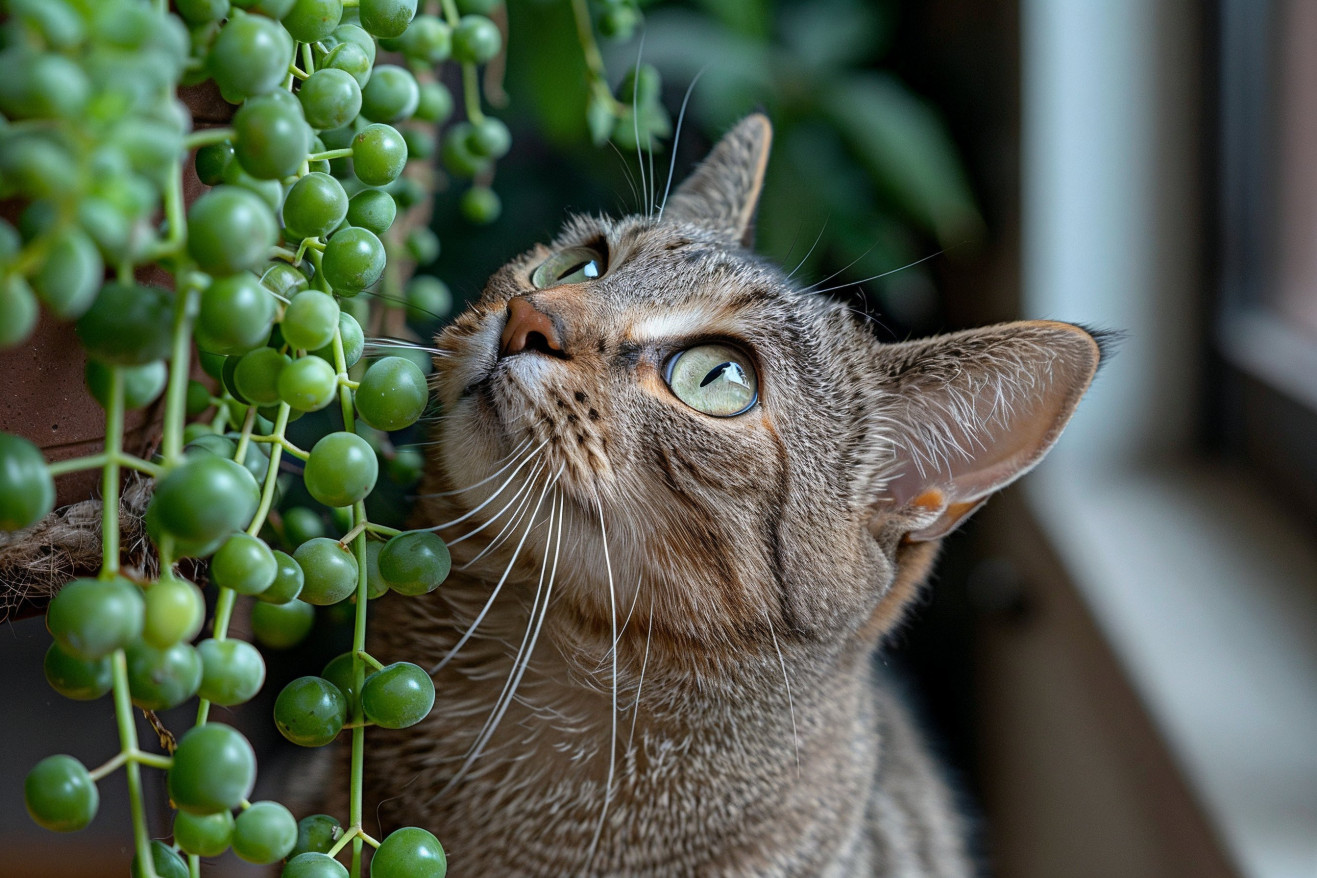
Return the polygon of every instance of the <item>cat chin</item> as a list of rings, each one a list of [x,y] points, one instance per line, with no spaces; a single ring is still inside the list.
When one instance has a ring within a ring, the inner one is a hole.
[[[538,496],[547,478],[557,476],[556,482],[570,495],[580,494],[583,488],[573,476],[574,467],[562,457],[556,446],[552,423],[536,412],[532,401],[518,399],[525,391],[501,389],[496,380],[486,380],[478,384],[446,413],[440,444],[445,489],[458,492],[456,506],[466,509],[491,499],[489,517],[496,518],[495,512],[516,495]]]
[[[491,370],[490,377],[491,382],[501,382],[515,381],[518,386],[527,392],[536,393],[542,392],[555,374],[561,374],[562,362],[553,358],[532,354],[523,354],[498,359]]]

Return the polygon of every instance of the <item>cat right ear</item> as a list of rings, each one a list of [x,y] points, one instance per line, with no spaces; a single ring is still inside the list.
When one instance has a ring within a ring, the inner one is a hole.
[[[748,248],[753,243],[755,214],[764,178],[772,135],[771,124],[763,114],[752,114],[741,121],[723,137],[693,174],[683,182],[668,200],[663,210],[664,216],[693,223]]]
[[[1035,466],[1056,441],[1094,375],[1101,358],[1100,338],[1078,327],[1052,321],[1031,321],[990,327],[881,348],[883,383],[882,420],[884,437],[890,442],[892,455],[871,526],[875,532],[899,520],[907,540],[924,541],[942,538],[994,493]]]

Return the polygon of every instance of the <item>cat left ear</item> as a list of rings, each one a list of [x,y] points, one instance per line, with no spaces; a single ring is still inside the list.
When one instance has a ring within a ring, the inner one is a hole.
[[[692,222],[745,247],[753,244],[755,214],[764,178],[772,135],[771,123],[763,114],[752,114],[741,121],[722,138],[699,168],[677,188],[663,209],[666,217]]]
[[[894,458],[876,507],[875,529],[895,515],[909,524],[908,541],[936,540],[952,530],[991,495],[1034,467],[1054,444],[1095,374],[1102,353],[1097,338],[1077,326],[1048,321],[1030,321],[963,332],[923,341],[882,347],[884,386],[899,407],[889,415],[885,433],[895,428]]]

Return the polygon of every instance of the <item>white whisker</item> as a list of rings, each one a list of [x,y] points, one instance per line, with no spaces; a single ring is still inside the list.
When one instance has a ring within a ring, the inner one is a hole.
[[[419,418],[417,423],[421,425],[433,426],[452,419],[455,413],[449,412],[434,414],[424,414]],[[415,447],[432,446],[442,444],[439,440],[411,443],[407,444]]]
[[[364,351],[369,354],[383,350],[402,349],[422,351],[436,356],[447,357],[455,356],[456,352],[405,340],[386,337],[373,337],[364,341]]]
[[[548,534],[539,578],[527,628],[513,662],[513,669],[495,703],[495,707],[478,734],[463,763],[443,788],[436,794],[435,799],[443,795],[465,777],[470,767],[479,757],[497,729],[513,700],[522,678],[530,663],[534,648],[546,616],[557,566],[558,554],[554,551],[552,569],[549,564],[549,546],[554,540],[554,523],[557,518],[559,546],[561,542],[561,519],[563,512],[560,492],[556,492],[550,506]],[[555,484],[563,471],[561,467],[549,484]],[[546,572],[549,577],[546,588]]]
[[[610,649],[605,655],[601,657],[599,662],[596,666],[596,671],[600,668],[616,650],[621,637],[624,634],[638,602],[640,578],[638,579],[637,586],[633,597],[633,601],[626,618],[617,630]]]
[[[609,144],[622,162],[622,167],[626,181],[629,187],[633,201],[639,204],[641,199],[636,186],[635,180],[627,163],[627,160],[619,147],[610,140]]]
[[[588,868],[593,861],[602,833],[611,801],[616,768],[618,708],[618,660],[616,647],[617,635],[616,594],[607,537],[602,499],[596,497],[605,565],[607,574],[610,605],[610,615],[612,627],[611,638],[614,645],[612,652],[612,684],[611,719],[609,749],[609,765],[604,794],[604,801],[597,826],[583,865]]]
[[[485,548],[459,568],[464,570],[472,566],[482,558],[502,545],[518,527],[526,514],[526,508],[529,503],[532,491],[530,490],[539,471],[528,477],[526,482],[505,507],[484,526],[487,526],[495,521],[525,492],[524,496],[512,514],[508,521],[489,543]]]
[[[507,581],[534,524],[535,518],[545,495],[556,480],[556,475],[553,479],[547,480],[540,494],[530,520],[502,575],[475,620],[450,651],[430,670],[431,676],[447,665],[473,635],[495,602],[503,586]]]
[[[793,739],[797,771],[799,775],[800,769],[799,737],[794,710],[794,705],[786,667],[783,655],[778,644],[770,617],[765,613],[765,617],[768,624],[771,639],[778,657],[783,676],[784,683],[793,733]]]
[[[444,497],[466,492],[492,481],[513,465],[510,459],[515,457],[530,444],[532,440],[527,439],[522,441],[513,451],[503,458],[499,462],[506,460],[509,462],[492,474],[469,486],[453,490],[422,495],[426,497]],[[416,446],[423,445],[439,445],[442,440],[427,443],[412,443]],[[547,440],[531,452],[532,456],[541,449],[550,441]]]
[[[940,250],[926,256],[890,270],[856,281],[823,288],[814,288],[818,285],[811,285],[807,290],[814,295],[820,295],[853,286],[858,286],[907,270],[944,254],[946,250]],[[870,251],[865,252],[848,266],[818,283],[824,283],[833,278],[853,265]]]
[[[794,232],[789,246],[785,252],[781,257],[775,260],[780,266],[785,267],[790,261],[800,240],[801,234],[804,224],[803,220],[797,219]],[[787,275],[788,279],[799,269],[800,265],[798,265]]]
[[[708,63],[695,74],[687,88],[680,109],[671,148],[670,165],[662,201],[659,206],[657,219],[661,223],[663,214],[671,189],[677,154],[677,144],[679,143],[687,106],[696,84],[712,62]]]
[[[645,210],[645,216],[650,217],[652,209],[652,201],[646,183],[644,158],[641,152],[638,105],[639,83],[639,77],[644,44],[644,35],[642,31],[633,74],[631,101],[633,120],[633,135],[637,153],[639,176],[642,204]]]
[[[832,280],[847,271],[867,256],[877,246],[876,242],[849,263],[826,277],[804,288],[801,292],[804,292],[813,294],[818,292],[818,287],[822,284]]]
[[[651,591],[651,599],[649,609],[649,617],[647,627],[646,643],[632,708],[633,715],[626,752],[631,751],[639,708],[641,690],[643,686],[653,628],[654,591]],[[639,591],[639,582],[637,587]]]
[[[827,227],[829,218],[825,218],[821,226],[818,234],[815,240],[809,249],[804,255],[794,269],[787,275],[786,279],[789,280],[803,267],[820,242]]]
[[[532,492],[535,481],[545,468],[546,464],[541,461],[535,465],[510,498],[496,513],[479,522],[470,530],[460,536],[445,541],[448,546],[455,546],[482,532],[501,518],[514,504],[518,504],[509,521],[494,539],[499,540],[512,522],[519,522],[524,508]],[[470,566],[472,562],[468,562],[463,568]]]
[[[646,133],[646,150],[648,154],[650,186],[651,190],[648,204],[647,215],[652,217],[657,207],[657,183],[654,168],[654,145],[652,133],[648,131]]]
[[[516,467],[498,490],[494,492],[484,501],[476,507],[459,517],[448,522],[432,526],[429,530],[436,531],[457,525],[477,514],[486,506],[499,496],[520,470],[529,462],[535,458],[536,450],[528,453],[525,457]]]
[[[634,610],[638,602],[640,578],[638,578],[637,585],[633,597],[633,601],[626,618],[623,622],[617,637],[613,643],[613,649],[616,649],[618,640],[625,631],[634,612]]]

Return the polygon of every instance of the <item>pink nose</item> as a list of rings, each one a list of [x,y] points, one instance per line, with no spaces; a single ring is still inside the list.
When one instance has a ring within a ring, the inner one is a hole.
[[[510,299],[507,308],[507,320],[501,338],[501,356],[507,356],[529,350],[562,355],[562,343],[556,327],[551,317],[538,309],[527,299],[521,296]]]

